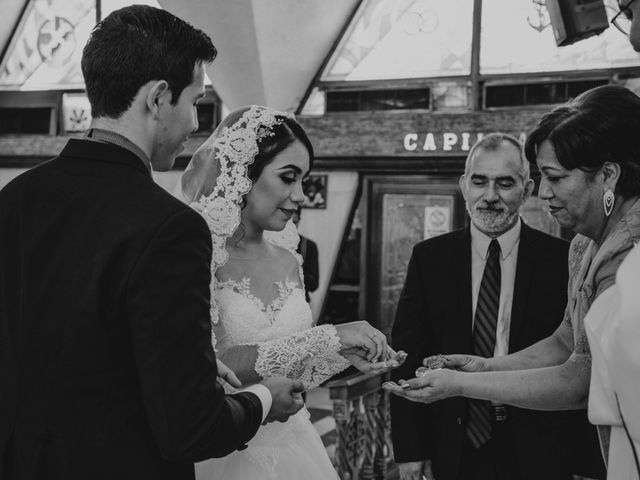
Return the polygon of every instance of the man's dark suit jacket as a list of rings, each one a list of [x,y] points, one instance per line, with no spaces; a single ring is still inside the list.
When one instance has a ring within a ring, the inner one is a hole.
[[[471,234],[469,227],[417,243],[412,253],[392,332],[392,343],[395,349],[405,350],[409,354],[406,363],[392,373],[394,380],[411,378],[424,357],[436,354],[472,353],[472,337]],[[531,228],[522,223],[513,298],[509,339],[509,353],[519,351],[551,335],[562,320],[566,304],[568,243]],[[431,459],[437,480],[457,480],[467,417],[467,400],[459,396],[429,405],[413,403],[392,395],[391,405],[393,446],[396,463]],[[585,411],[559,412],[541,412],[509,407],[509,415],[515,438],[515,448],[521,470],[532,478],[551,478],[547,473],[575,470],[574,445],[578,440],[586,442],[597,456],[597,439],[594,427],[588,425]],[[589,455],[584,449],[576,455]]]
[[[141,160],[129,151],[113,145],[72,138],[58,157],[19,176],[0,192],[0,476],[4,479],[193,479],[193,462],[228,454],[247,442],[256,432],[262,419],[262,408],[257,396],[249,392],[227,397],[216,381],[217,371],[211,341],[209,302],[211,239],[206,223],[198,214],[156,185]]]

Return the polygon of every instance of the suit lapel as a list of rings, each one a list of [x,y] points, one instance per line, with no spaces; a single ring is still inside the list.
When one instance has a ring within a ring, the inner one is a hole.
[[[532,233],[532,229],[522,222],[519,244],[515,280],[510,323],[509,344],[509,353],[513,352],[520,331],[524,322],[524,316],[528,293],[530,289],[533,268],[535,264],[537,253],[535,247],[535,242]]]
[[[455,317],[454,334],[454,351],[465,352],[471,352],[472,332],[472,327],[471,260],[471,238],[469,225],[465,229],[461,230],[456,240],[458,244],[454,250],[454,262],[456,270],[457,287],[453,297],[457,297],[457,305],[458,311]]]

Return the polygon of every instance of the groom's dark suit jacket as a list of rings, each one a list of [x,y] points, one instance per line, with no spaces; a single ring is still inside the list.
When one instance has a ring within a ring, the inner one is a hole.
[[[471,235],[469,227],[417,243],[412,253],[392,332],[393,346],[409,353],[406,363],[392,373],[394,379],[411,378],[424,357],[436,354],[472,353],[472,335]],[[509,352],[513,353],[551,335],[562,320],[566,302],[568,270],[567,261],[568,243],[530,228],[523,221],[518,252],[509,337]],[[575,465],[579,459],[588,463],[587,457],[592,451],[599,471],[597,439],[594,427],[588,424],[585,411],[559,412],[541,412],[508,407],[509,422],[513,432],[518,466],[528,478],[553,478],[558,472],[590,469],[591,465]],[[467,418],[467,400],[459,396],[429,405],[413,403],[392,395],[392,436],[396,463],[431,459],[437,480],[457,480]]]
[[[141,160],[128,150],[109,144],[72,138],[58,157],[21,175],[0,191],[0,478],[7,479],[85,480],[110,479],[193,479],[193,462],[230,453],[248,441],[256,432],[262,419],[262,407],[257,396],[249,392],[227,397],[216,381],[217,371],[211,341],[209,298],[211,239],[207,226],[201,216],[156,185]]]

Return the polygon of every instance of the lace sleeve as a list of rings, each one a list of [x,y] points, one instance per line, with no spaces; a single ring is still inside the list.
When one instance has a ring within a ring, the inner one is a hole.
[[[261,377],[283,376],[304,381],[308,388],[313,388],[332,376],[347,368],[351,363],[338,353],[340,349],[340,343],[334,325],[317,326],[289,336],[262,343],[257,346],[257,359],[255,363],[255,370]]]

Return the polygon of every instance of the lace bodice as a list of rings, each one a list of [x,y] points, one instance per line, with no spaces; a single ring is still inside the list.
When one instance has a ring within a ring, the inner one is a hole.
[[[218,283],[215,297],[231,345],[250,344],[276,339],[311,327],[312,323],[311,311],[305,299],[304,292],[296,282],[290,281],[273,282],[278,290],[278,294],[270,305],[264,305],[263,301],[251,293],[251,284],[250,279],[245,277],[240,283],[230,279]]]
[[[214,327],[218,351],[222,353],[236,345],[257,345],[257,358],[254,368],[261,377],[280,376],[303,380],[309,388],[316,386],[331,376],[345,369],[350,363],[339,354],[340,344],[334,326],[328,325],[312,328],[312,317],[310,308],[305,299],[304,291],[299,283],[288,279],[274,283],[278,292],[273,301],[267,305],[251,292],[251,280],[244,277],[241,281],[227,280],[217,282],[214,297],[219,314],[219,323]]]
[[[237,345],[256,345],[258,353],[254,368],[261,377],[282,376],[303,380],[309,388],[319,385],[323,381],[347,367],[350,363],[339,354],[340,344],[334,328],[331,324],[312,328],[312,315],[301,285],[289,279],[273,283],[278,295],[268,305],[251,292],[251,279],[245,277],[241,281],[227,280],[216,282],[214,297],[219,315],[219,321],[214,327],[218,351],[222,352]],[[289,452],[288,446],[295,445],[298,438],[311,428],[308,411],[304,408],[283,423],[274,422],[261,427],[255,437],[250,441],[248,449],[242,452],[249,460],[262,468],[273,480],[278,479],[275,470],[278,459]]]

